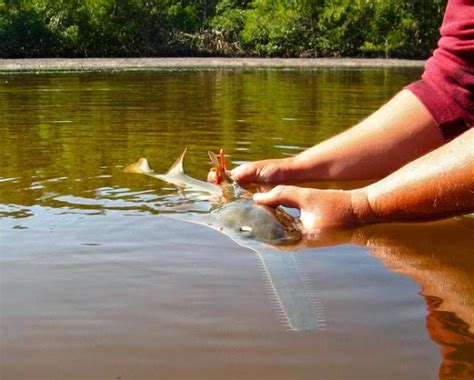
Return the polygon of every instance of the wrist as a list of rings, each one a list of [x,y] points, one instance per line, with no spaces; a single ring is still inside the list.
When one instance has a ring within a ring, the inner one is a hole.
[[[366,189],[362,188],[349,191],[351,206],[351,210],[353,217],[354,225],[360,225],[374,223],[378,221],[377,216],[370,203]]]

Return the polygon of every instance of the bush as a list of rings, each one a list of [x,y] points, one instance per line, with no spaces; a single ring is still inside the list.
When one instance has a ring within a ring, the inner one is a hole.
[[[245,24],[243,28],[241,37],[243,46],[258,55],[275,56],[291,56],[296,55],[301,48],[301,38],[304,34],[303,20],[302,15],[293,1],[277,0],[255,0],[252,4],[252,8],[245,12]]]
[[[417,58],[426,58],[435,46],[446,0],[200,0],[0,0],[0,57],[107,56],[220,55],[295,56],[385,56]]]
[[[318,55],[327,56],[356,56],[360,55],[360,47],[363,43],[366,37],[366,29],[371,16],[370,2],[358,0],[344,0],[340,1],[336,0],[327,0],[320,12],[316,26],[311,37]]]

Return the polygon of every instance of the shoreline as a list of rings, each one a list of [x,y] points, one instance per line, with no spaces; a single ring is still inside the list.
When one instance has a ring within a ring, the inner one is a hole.
[[[262,68],[277,69],[316,69],[320,68],[357,69],[414,68],[423,68],[425,60],[391,59],[369,58],[220,58],[199,58],[195,57],[185,58],[180,58],[45,58],[23,59],[0,59],[0,73],[31,72],[64,72],[87,71],[122,71],[184,69],[258,69]]]

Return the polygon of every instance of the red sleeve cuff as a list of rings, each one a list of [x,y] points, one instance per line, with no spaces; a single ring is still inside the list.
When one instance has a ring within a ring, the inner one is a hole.
[[[417,97],[431,114],[439,127],[445,139],[450,140],[466,131],[469,127],[469,120],[466,120],[466,116],[465,111],[454,103],[451,98],[442,91],[438,86],[431,84],[423,78],[405,87]]]

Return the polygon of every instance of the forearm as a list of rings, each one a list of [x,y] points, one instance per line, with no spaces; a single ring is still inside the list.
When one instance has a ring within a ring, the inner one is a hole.
[[[436,219],[456,214],[474,212],[474,129],[471,129],[447,144],[408,164],[380,181],[359,190],[352,191],[354,211],[358,219],[357,223],[364,223],[390,221],[410,221]]]
[[[292,163],[294,170],[291,180],[316,180],[333,179],[340,180],[381,178],[394,171],[409,162],[440,146],[445,142],[431,115],[417,98],[409,91],[403,90],[377,111],[357,125],[346,131],[307,150],[294,158]]]

